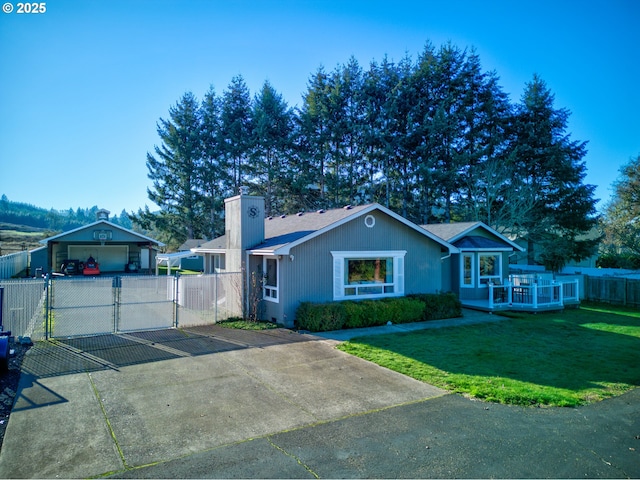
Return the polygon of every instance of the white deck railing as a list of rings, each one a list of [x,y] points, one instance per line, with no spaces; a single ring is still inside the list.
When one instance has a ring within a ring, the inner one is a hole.
[[[529,282],[519,276],[512,279],[505,285],[498,285],[488,284],[489,290],[489,308],[504,307],[516,307],[536,310],[563,306],[567,303],[577,303],[579,299],[579,293],[578,280],[566,282],[560,282],[547,279],[537,279],[537,281]]]

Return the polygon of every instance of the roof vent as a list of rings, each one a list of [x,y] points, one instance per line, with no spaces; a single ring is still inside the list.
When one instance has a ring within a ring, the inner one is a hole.
[[[240,186],[239,189],[239,194],[242,195],[249,195],[249,187],[247,186]]]
[[[268,220],[272,220],[273,218],[274,217],[271,216],[267,217]]]
[[[301,211],[297,213],[297,216],[303,216],[304,212],[302,211]]]
[[[318,209],[316,213],[320,214],[325,213],[325,210],[323,209]]]
[[[279,217],[283,219],[286,218],[286,214],[285,216],[284,214]]]
[[[349,203],[347,206],[346,204],[343,208],[343,209],[348,210],[352,209],[352,207]]]

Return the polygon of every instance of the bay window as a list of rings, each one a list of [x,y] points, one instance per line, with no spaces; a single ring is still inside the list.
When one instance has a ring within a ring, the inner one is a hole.
[[[404,292],[404,257],[407,251],[380,251],[378,252],[331,252],[333,257],[334,299],[359,298],[373,298],[395,296],[401,296]]]

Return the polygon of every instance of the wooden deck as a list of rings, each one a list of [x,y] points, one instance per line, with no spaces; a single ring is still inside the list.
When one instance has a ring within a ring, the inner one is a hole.
[[[562,310],[569,305],[566,301],[563,305],[538,305],[537,307],[533,307],[533,305],[519,305],[499,304],[489,305],[489,299],[484,300],[461,300],[462,307],[485,312],[508,311],[534,313],[538,312],[557,311]],[[571,304],[574,305],[578,305],[579,301]]]
[[[487,299],[461,299],[462,306],[471,309],[489,312],[500,311],[540,312],[561,310],[568,306],[574,306],[579,305],[579,292],[577,280],[570,282],[558,282],[557,281],[526,283],[513,276],[506,285],[498,285],[488,284]]]

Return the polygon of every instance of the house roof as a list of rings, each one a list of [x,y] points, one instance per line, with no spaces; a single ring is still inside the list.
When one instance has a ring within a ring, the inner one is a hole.
[[[223,253],[226,248],[226,235],[223,235],[212,240],[208,241],[197,247],[190,248],[193,253]]]
[[[494,251],[499,250],[512,250],[512,248],[507,246],[502,242],[479,236],[466,236],[452,243],[458,248],[462,250],[490,250]]]
[[[90,224],[79,227],[47,238],[39,241],[40,243],[47,244],[51,241],[55,240],[60,241],[66,236],[102,225],[103,225],[109,228],[119,230],[128,234],[139,238],[142,240],[153,243],[159,246],[164,246],[165,244],[159,241],[138,233],[115,224],[106,220],[99,220]]]
[[[255,254],[289,254],[290,249],[349,221],[369,213],[375,210],[379,210],[438,243],[450,251],[458,251],[455,247],[441,238],[422,228],[378,204],[370,204],[358,206],[349,206],[338,209],[324,210],[313,212],[302,212],[297,214],[275,217],[269,217],[265,219],[265,240],[249,250]],[[196,253],[223,253],[226,247],[226,236],[221,236],[204,244],[200,247],[191,250]]]
[[[522,247],[482,222],[476,221],[474,222],[460,222],[444,224],[432,224],[422,225],[421,227],[462,249],[499,249],[505,247],[505,243],[510,247],[519,251],[525,251]],[[478,228],[482,229],[498,238],[501,242],[493,240],[490,242],[485,242],[478,239],[483,237],[469,235]],[[474,239],[462,242],[465,237]]]
[[[205,240],[207,239],[187,239],[178,249],[178,251],[189,251],[193,248],[196,248],[201,246],[208,241]]]
[[[347,222],[376,210],[380,211],[440,244],[443,247],[450,251],[455,252],[457,248],[445,241],[379,204],[375,203],[370,205],[350,206],[325,211],[321,210],[315,212],[298,214],[290,216],[273,217],[265,219],[265,241],[250,250],[255,254],[264,254],[287,255],[293,247],[310,240]]]
[[[268,217],[265,221],[265,241],[255,247],[251,250],[275,250],[326,228],[334,224],[339,224],[365,210],[370,205],[361,205],[363,206],[348,207],[337,209],[323,210],[319,210],[315,212],[301,212],[297,214],[277,217]]]
[[[172,267],[179,264],[181,259],[189,257],[194,254],[190,251],[181,251],[181,252],[158,254],[156,257],[156,263],[158,266],[164,264],[168,266]]]

